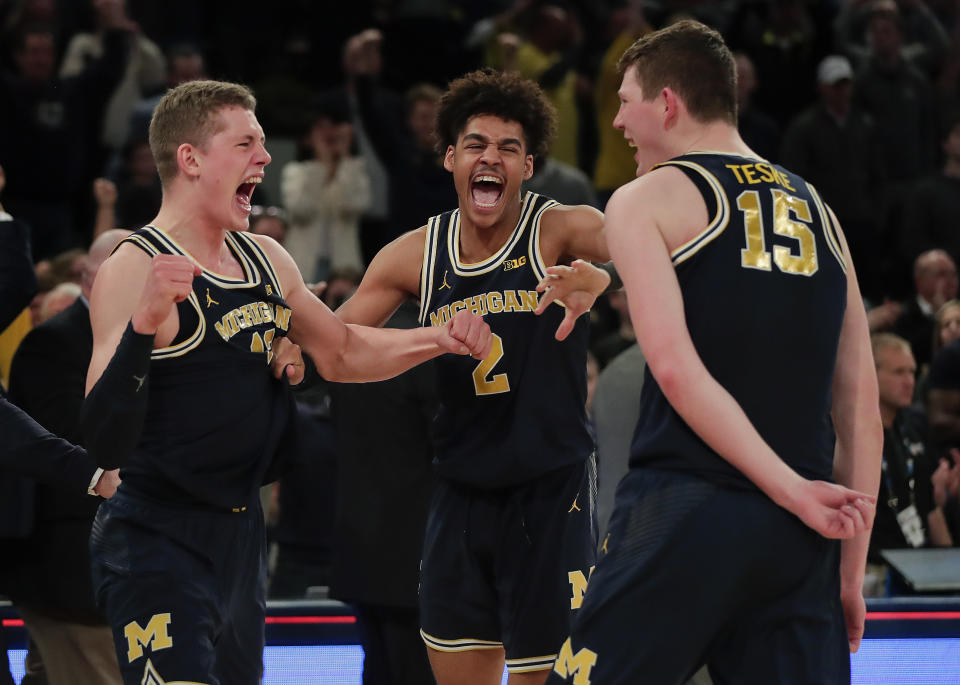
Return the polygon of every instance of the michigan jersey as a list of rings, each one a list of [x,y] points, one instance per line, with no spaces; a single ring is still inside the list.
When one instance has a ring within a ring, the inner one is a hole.
[[[121,474],[126,488],[167,501],[199,502],[219,508],[238,509],[252,502],[273,459],[282,435],[292,421],[293,402],[285,382],[274,379],[269,366],[274,341],[288,333],[292,313],[284,301],[280,283],[267,255],[246,233],[227,232],[226,244],[245,274],[240,278],[226,277],[205,269],[195,278],[189,298],[178,304],[179,331],[170,345],[152,351],[148,411],[140,442]],[[146,226],[124,240],[150,254],[187,254],[171,237],[158,228]]]
[[[439,474],[451,480],[483,488],[504,487],[524,482],[551,470],[586,458],[593,449],[585,414],[586,384],[587,316],[581,317],[568,339],[558,343],[553,336],[563,317],[561,306],[551,306],[541,317],[534,314],[538,301],[536,286],[546,272],[539,248],[540,225],[543,214],[557,202],[530,192],[524,196],[520,218],[511,236],[497,252],[480,263],[464,263],[460,257],[460,212],[456,209],[428,220],[420,288],[421,295],[420,324],[442,326],[462,308],[483,316],[493,332],[493,348],[482,362],[467,356],[447,354],[437,360],[441,406],[435,425],[436,461]]]
[[[830,414],[832,380],[846,301],[846,268],[837,231],[825,204],[811,185],[785,169],[760,160],[713,153],[694,153],[663,163],[683,171],[702,193],[710,219],[706,229],[670,253],[682,293],[687,325],[695,348],[712,376],[734,397],[767,443],[794,469],[807,478],[832,479],[833,437]],[[631,450],[631,465],[690,471],[718,481],[750,487],[748,480],[700,439],[672,408],[652,375],[647,374],[642,392],[641,411]]]

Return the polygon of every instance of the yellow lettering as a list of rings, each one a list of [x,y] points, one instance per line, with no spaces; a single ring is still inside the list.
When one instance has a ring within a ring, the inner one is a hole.
[[[456,313],[456,312],[462,309],[465,309],[466,306],[464,300],[454,302],[449,305],[450,317],[452,318]]]
[[[479,316],[483,316],[487,313],[486,306],[486,298],[482,295],[481,295],[471,297],[466,300],[467,306],[472,313]]]
[[[274,320],[273,312],[269,304],[261,301],[258,305],[259,311],[259,315],[263,322],[269,323]]]
[[[743,165],[742,168],[744,175],[746,179],[748,184],[755,184],[760,183],[760,180],[755,177],[753,169],[754,164],[749,164],[747,165]]]
[[[727,164],[726,167],[727,168],[734,172],[738,182],[742,184],[744,181],[740,173],[739,169],[739,165]]]
[[[774,169],[768,165],[762,164],[756,164],[755,166],[760,174],[761,179],[765,182],[770,183],[777,182],[776,174]]]
[[[508,290],[504,292],[505,301],[503,309],[504,312],[524,311],[523,310],[515,290]]]
[[[145,630],[135,620],[124,627],[124,634],[128,643],[128,649],[127,656],[130,663],[143,656],[143,647],[149,647],[153,652],[173,646],[173,642],[168,633],[167,629],[171,621],[170,612],[152,616]]]
[[[292,311],[291,309],[277,305],[275,312],[274,319],[278,327],[284,331],[288,331]]]
[[[498,292],[491,292],[486,294],[486,300],[487,308],[490,313],[500,313],[503,309],[503,300],[501,294]]]
[[[589,577],[591,577],[595,567],[591,566],[586,577],[580,570],[568,572],[568,579],[572,588],[572,595],[570,605],[570,609],[578,609],[582,606],[584,594],[588,586]]]
[[[583,647],[574,655],[569,637],[561,647],[554,666],[554,671],[563,678],[573,675],[573,685],[591,685],[590,674],[597,661],[597,653]]]
[[[253,325],[257,322],[254,321],[252,307],[250,303],[242,306],[237,310],[242,319],[241,327],[245,328]]]
[[[437,327],[445,325],[450,317],[450,310],[449,305],[445,305],[430,314],[431,326]]]
[[[784,174],[776,170],[774,170],[779,181],[780,185],[787,189],[793,191],[797,191],[790,183],[788,177]]]
[[[522,307],[522,311],[531,311],[535,310],[538,304],[538,293],[535,291],[519,291],[520,298]]]

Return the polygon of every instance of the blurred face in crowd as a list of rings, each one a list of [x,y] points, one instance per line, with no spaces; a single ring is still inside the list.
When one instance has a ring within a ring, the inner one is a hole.
[[[286,232],[286,223],[279,217],[266,214],[260,214],[256,219],[251,221],[250,231],[256,234],[265,235],[272,238],[278,243],[282,245],[284,243]]]
[[[16,61],[22,76],[29,81],[36,82],[47,82],[54,76],[55,62],[55,49],[53,35],[43,32],[27,34],[24,39],[24,44],[16,56]]]
[[[435,138],[434,128],[438,105],[435,101],[420,99],[413,104],[408,116],[408,124],[414,135],[417,146],[422,150],[429,150],[433,148]]]
[[[942,347],[947,345],[960,337],[960,303],[947,304],[939,315],[940,327],[940,342]]]
[[[868,39],[874,53],[881,57],[889,59],[899,55],[902,42],[901,30],[895,18],[890,15],[882,14],[873,17],[868,26]]]
[[[941,250],[931,250],[917,258],[915,270],[915,281],[917,293],[937,310],[947,301],[956,298],[958,290],[958,279],[956,267],[952,258]]]
[[[880,404],[894,410],[905,408],[911,404],[915,384],[916,364],[910,350],[897,346],[888,346],[879,350],[876,362]]]

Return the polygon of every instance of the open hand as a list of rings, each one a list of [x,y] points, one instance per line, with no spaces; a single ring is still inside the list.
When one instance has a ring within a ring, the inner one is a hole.
[[[536,289],[541,294],[535,314],[542,314],[553,301],[565,307],[565,316],[555,334],[557,341],[563,341],[573,329],[579,316],[589,311],[597,298],[610,284],[610,276],[604,271],[583,260],[577,259],[570,266],[558,265],[547,268],[547,275],[538,285]]]

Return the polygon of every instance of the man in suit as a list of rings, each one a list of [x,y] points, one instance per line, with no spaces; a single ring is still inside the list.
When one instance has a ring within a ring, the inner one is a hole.
[[[38,647],[49,685],[74,682],[121,683],[111,632],[94,604],[87,546],[91,525],[100,501],[81,492],[66,494],[32,480],[21,480],[21,509],[26,527],[21,553],[16,560],[14,601]],[[82,444],[79,421],[92,345],[88,298],[99,266],[128,231],[114,230],[102,234],[90,248],[83,274],[82,296],[64,311],[31,331],[24,339],[15,355],[11,373],[10,399],[53,433],[75,444]]]

